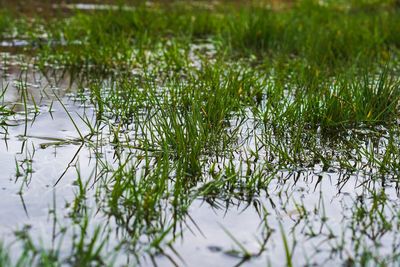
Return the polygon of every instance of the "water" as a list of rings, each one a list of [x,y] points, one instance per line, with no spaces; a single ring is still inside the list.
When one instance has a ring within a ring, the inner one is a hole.
[[[37,71],[21,72],[18,67],[12,67],[3,73],[2,84],[9,86],[4,96],[4,103],[16,113],[8,117],[7,121],[11,126],[1,131],[0,154],[0,163],[2,171],[1,180],[1,186],[4,198],[1,204],[2,211],[8,215],[0,217],[1,227],[1,234],[12,237],[12,231],[25,225],[31,225],[33,231],[47,232],[48,215],[56,191],[57,202],[60,208],[74,198],[72,182],[76,179],[76,172],[71,168],[70,163],[82,166],[82,175],[88,177],[93,164],[89,161],[90,152],[84,145],[82,149],[79,142],[69,143],[68,140],[75,140],[79,136],[74,126],[62,106],[54,95],[55,92],[62,100],[82,133],[87,134],[86,126],[78,116],[93,116],[91,109],[82,107],[66,96],[70,89],[64,83],[66,79],[59,83],[47,80],[43,75],[39,75]],[[26,105],[30,113],[26,118],[24,114],[24,104],[21,97],[21,83],[25,85],[29,100]],[[33,114],[34,105],[41,111],[38,115]],[[67,169],[67,171],[58,184],[54,186],[56,182]],[[23,72],[24,81],[22,83],[20,77]],[[75,157],[80,160],[72,161]]]
[[[323,171],[322,166],[315,165],[312,169],[306,168],[299,170],[282,169],[273,174],[266,170],[260,170],[272,177],[268,187],[252,198],[242,197],[241,202],[237,198],[217,199],[197,199],[190,205],[188,214],[178,232],[182,231],[182,235],[168,234],[167,240],[176,240],[165,248],[164,255],[155,255],[154,261],[161,266],[179,265],[194,266],[234,266],[238,264],[245,266],[286,266],[284,243],[285,238],[292,255],[294,266],[314,265],[337,266],[345,262],[349,262],[364,250],[381,259],[395,255],[399,242],[398,230],[399,220],[398,212],[400,203],[396,181],[389,181],[384,185],[379,179],[375,180],[364,172],[347,173],[338,168]],[[15,113],[5,120],[12,125],[1,130],[0,155],[0,189],[2,193],[0,225],[0,237],[6,244],[14,241],[16,231],[29,227],[29,233],[39,242],[49,246],[54,233],[58,228],[54,226],[52,212],[54,208],[62,226],[69,226],[71,218],[72,207],[79,190],[77,184],[78,177],[88,184],[85,201],[90,215],[91,224],[88,238],[97,226],[109,227],[111,236],[107,249],[111,251],[124,240],[124,228],[96,207],[101,204],[96,193],[99,173],[102,169],[98,159],[110,166],[118,167],[109,132],[98,134],[84,142],[79,138],[89,136],[90,128],[82,118],[97,126],[95,108],[77,96],[78,87],[65,72],[51,71],[47,76],[29,66],[22,72],[21,65],[16,63],[2,68],[2,88],[8,87],[2,102]],[[249,150],[257,147],[255,139],[250,137],[242,145],[237,153],[236,168]],[[122,265],[133,258],[121,252],[116,261]],[[66,255],[70,249],[72,241],[65,241],[59,249]],[[153,266],[151,255],[144,254],[141,264]],[[250,132],[255,121],[249,120],[242,132]],[[373,199],[374,194],[384,194],[385,198]],[[171,214],[167,207],[164,218],[170,218]],[[97,140],[104,142],[100,145],[89,145]],[[267,156],[266,152],[260,151],[261,156]],[[250,255],[250,259],[245,259],[246,252]],[[85,96],[85,90],[79,94]],[[25,117],[25,108],[29,113]]]

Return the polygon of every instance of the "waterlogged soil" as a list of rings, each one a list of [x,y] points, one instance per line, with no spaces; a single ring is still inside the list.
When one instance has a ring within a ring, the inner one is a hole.
[[[360,255],[381,259],[398,257],[400,242],[398,230],[399,220],[399,206],[398,189],[395,182],[376,180],[363,172],[345,173],[339,167],[326,170],[321,166],[316,165],[311,169],[288,170],[284,168],[271,175],[271,180],[264,192],[250,199],[218,199],[199,197],[189,207],[188,214],[179,230],[182,235],[173,238],[169,232],[167,239],[173,241],[163,249],[163,253],[139,255],[141,266],[152,266],[156,263],[161,266],[234,266],[240,264],[244,266],[286,266],[289,252],[294,266],[314,265],[337,266],[341,264],[352,265],[352,260]],[[78,177],[87,184],[85,200],[91,222],[87,236],[91,236],[96,226],[107,226],[111,233],[104,254],[114,250],[124,238],[118,228],[118,224],[99,209],[98,185],[104,163],[118,168],[110,133],[102,127],[95,137],[91,136],[90,125],[97,125],[95,108],[86,101],[87,92],[81,91],[68,74],[58,70],[38,71],[31,66],[14,63],[2,66],[1,83],[4,93],[2,103],[12,111],[0,131],[0,185],[1,195],[0,238],[6,245],[14,242],[17,231],[28,231],[36,243],[49,247],[56,238],[57,228],[54,224],[53,214],[57,214],[59,224],[68,227],[71,221],[72,205],[79,191]],[[115,255],[116,265],[134,265],[137,258],[124,249]],[[247,138],[239,150],[248,151],[256,146],[254,138]],[[59,248],[62,254],[67,254],[73,245],[70,241],[64,241]],[[242,126],[243,134],[256,126],[250,121]],[[238,165],[242,159],[238,155],[235,161]],[[171,215],[166,208],[166,218]],[[11,253],[18,254],[18,248]],[[103,165],[99,166],[99,157]]]

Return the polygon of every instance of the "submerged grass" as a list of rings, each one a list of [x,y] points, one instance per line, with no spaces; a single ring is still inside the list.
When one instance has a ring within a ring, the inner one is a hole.
[[[164,255],[172,264],[181,265],[182,256],[174,247],[178,240],[184,239],[185,230],[202,233],[199,226],[191,219],[191,206],[200,199],[216,209],[228,209],[243,204],[257,211],[263,230],[258,252],[253,253],[225,228],[226,232],[240,249],[240,264],[271,252],[274,246],[269,239],[280,239],[282,260],[294,267],[298,256],[308,264],[321,263],[321,259],[349,265],[398,264],[400,259],[395,251],[384,250],[387,259],[380,256],[385,238],[393,237],[393,247],[398,248],[398,201],[387,197],[385,189],[398,184],[400,131],[398,127],[400,88],[398,68],[398,49],[400,44],[399,7],[396,1],[345,1],[339,4],[327,1],[300,1],[276,10],[267,3],[202,5],[175,3],[168,4],[136,5],[134,10],[118,6],[89,11],[70,10],[68,15],[45,19],[4,11],[0,13],[0,35],[3,41],[24,41],[23,56],[11,63],[4,59],[4,73],[13,65],[38,68],[44,75],[53,69],[62,69],[72,77],[69,86],[77,86],[75,102],[94,109],[95,122],[85,115],[79,117],[90,131],[85,136],[60,96],[55,96],[80,138],[42,145],[40,149],[77,143],[92,152],[96,166],[91,177],[83,177],[77,167],[75,198],[67,205],[71,213],[59,220],[55,206],[51,213],[54,218],[52,245],[35,241],[26,228],[16,234],[21,253],[15,257],[5,246],[0,246],[0,265],[35,266],[112,266],[114,259],[140,265],[146,258],[156,265],[159,255]],[[349,181],[362,180],[354,190],[364,190],[351,201],[352,207],[342,207],[343,233],[333,232],[323,201],[316,207],[308,207],[293,190],[301,180],[317,179],[311,194],[315,196],[317,187],[332,175],[337,175],[338,196]],[[4,100],[7,87],[0,94],[0,125],[7,129],[6,120],[16,113],[24,117],[24,139],[29,138],[27,131],[31,115],[38,116],[44,112],[34,99],[27,76],[21,76],[15,87],[20,93],[23,110],[18,113]],[[33,154],[25,147],[26,160],[16,160],[17,176],[25,175],[33,182]],[[321,251],[313,245],[313,256],[299,254],[303,239],[305,244],[317,240],[328,252]],[[80,161],[76,153],[67,169],[57,181],[56,186],[68,169]],[[90,221],[97,216],[106,221],[93,228]],[[60,226],[65,222],[72,224],[72,233]],[[112,159],[108,158],[105,147],[112,152]],[[64,241],[71,250],[65,254]],[[47,109],[52,115],[53,101]]]

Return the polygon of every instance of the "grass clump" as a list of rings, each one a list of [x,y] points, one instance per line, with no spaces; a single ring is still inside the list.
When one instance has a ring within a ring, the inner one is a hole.
[[[360,76],[337,77],[333,82],[323,83],[315,88],[302,86],[296,90],[296,94],[294,104],[304,120],[315,126],[320,126],[324,128],[332,126],[341,126],[348,127],[352,125],[358,125],[391,124],[395,123],[398,116],[399,94],[399,85],[398,78],[390,74],[385,70],[376,76],[371,73],[366,72]]]

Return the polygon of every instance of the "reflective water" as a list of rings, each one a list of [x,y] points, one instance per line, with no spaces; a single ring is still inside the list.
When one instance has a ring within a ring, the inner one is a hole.
[[[289,249],[294,266],[314,265],[337,266],[345,262],[350,263],[363,252],[377,258],[396,257],[399,245],[399,206],[398,189],[395,180],[382,184],[380,179],[375,180],[364,173],[342,173],[340,169],[323,170],[317,166],[311,170],[282,170],[270,174],[272,178],[264,193],[249,199],[244,196],[241,202],[236,199],[197,199],[191,204],[188,214],[181,228],[183,234],[165,248],[164,255],[156,255],[154,261],[161,266],[179,265],[190,266],[234,266],[238,264],[245,266],[286,266],[285,241]],[[90,125],[96,125],[95,111],[92,106],[76,97],[78,89],[67,73],[52,70],[45,74],[29,66],[24,70],[21,64],[14,63],[2,67],[1,80],[2,87],[7,89],[1,102],[15,113],[6,117],[10,126],[0,129],[0,187],[2,199],[0,203],[0,237],[5,243],[15,240],[14,232],[29,225],[29,233],[39,241],[49,245],[54,226],[51,213],[54,208],[61,223],[69,224],[71,207],[78,191],[77,180],[89,181],[86,198],[93,225],[108,225],[111,229],[110,251],[124,239],[117,224],[96,208],[96,176],[101,169],[96,158],[100,157],[111,166],[115,166],[114,153],[106,132],[92,140],[104,140],[99,153],[98,148],[79,138],[90,134]],[[254,141],[250,138],[241,148],[243,153],[255,147]],[[127,262],[127,256],[122,252],[116,261],[122,265]],[[152,266],[154,263],[149,256],[145,256],[141,264]],[[62,243],[61,251],[69,251],[72,242]]]

